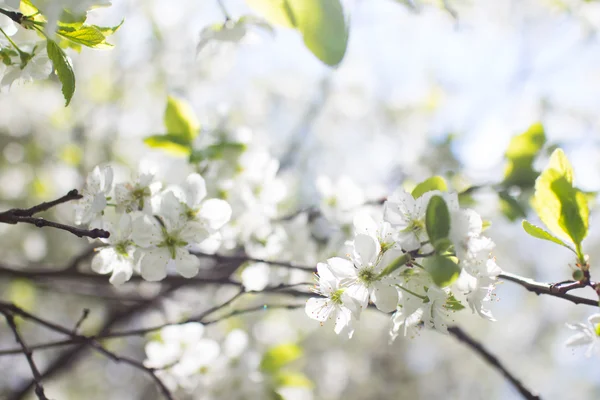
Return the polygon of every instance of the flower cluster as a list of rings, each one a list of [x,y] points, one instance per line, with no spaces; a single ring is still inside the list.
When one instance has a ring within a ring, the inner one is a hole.
[[[299,398],[312,398],[309,387],[297,387],[298,382],[291,386],[279,377],[273,375],[273,371],[265,361],[268,356],[268,352],[264,354],[252,347],[250,336],[241,329],[235,329],[226,334],[222,340],[218,341],[207,337],[205,326],[196,322],[189,322],[184,324],[167,326],[161,329],[160,334],[146,344],[145,349],[146,354],[145,367],[156,369],[156,374],[171,391],[179,390],[195,399],[214,399],[271,398],[296,399],[299,389],[305,394]],[[287,396],[291,390],[296,396]]]
[[[485,319],[494,320],[491,313],[483,304],[491,299],[496,279],[501,271],[490,254],[495,244],[482,234],[484,222],[474,210],[459,208],[457,195],[438,191],[430,191],[416,197],[399,188],[385,201],[383,213],[377,221],[364,211],[354,217],[354,238],[350,245],[349,258],[332,257],[317,265],[317,284],[313,291],[322,296],[309,299],[306,304],[306,312],[309,317],[322,322],[335,318],[335,333],[345,332],[351,338],[354,331],[354,321],[359,319],[362,311],[372,302],[379,310],[388,313],[393,312],[391,335],[393,339],[402,331],[404,335],[423,325],[445,332],[452,312],[465,308],[463,302]],[[428,206],[433,196],[443,199],[450,222],[445,239],[434,244],[428,233],[435,221],[427,221]]]
[[[107,230],[110,234],[91,262],[93,270],[103,274],[112,273],[110,282],[118,286],[130,279],[134,271],[138,271],[145,280],[154,281],[164,279],[170,270],[175,270],[181,275],[188,278],[198,274],[199,260],[188,251],[191,246],[219,236],[219,229],[228,222],[231,216],[231,208],[226,201],[219,199],[205,199],[207,193],[205,181],[199,174],[190,174],[182,185],[161,190],[163,184],[154,181],[154,174],[142,173],[131,181],[113,185],[113,172],[111,167],[96,167],[87,178],[86,186],[82,191],[83,198],[75,206],[75,222]]]

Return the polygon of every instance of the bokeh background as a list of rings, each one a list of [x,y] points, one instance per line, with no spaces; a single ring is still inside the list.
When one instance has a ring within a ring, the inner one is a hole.
[[[111,7],[91,11],[89,20],[100,25],[117,25],[123,17],[126,23],[109,41],[116,45],[111,51],[84,50],[72,55],[78,88],[70,106],[66,108],[57,82],[51,80],[4,89],[0,94],[0,204],[5,208],[37,204],[80,186],[93,166],[107,162],[134,169],[142,158],[161,164],[163,179],[186,165],[184,161],[143,145],[143,137],[163,131],[162,116],[168,94],[189,100],[205,130],[252,131],[253,141],[268,148],[281,162],[280,174],[295,177],[296,186],[290,197],[290,209],[318,204],[316,177],[349,175],[371,199],[387,194],[404,181],[417,182],[434,174],[451,176],[457,187],[502,181],[505,152],[511,137],[539,121],[544,124],[549,147],[562,146],[574,165],[577,185],[588,192],[600,190],[600,2],[577,0],[453,0],[429,2],[380,0],[350,0],[343,2],[350,19],[350,39],[346,57],[336,70],[325,66],[305,48],[297,31],[276,28],[274,35],[255,28],[239,43],[214,43],[196,53],[199,32],[207,25],[224,20],[216,0],[114,0]],[[257,347],[298,340],[305,349],[299,367],[315,382],[314,399],[518,399],[519,395],[500,374],[451,337],[424,330],[416,338],[400,338],[388,345],[389,318],[375,311],[364,313],[353,340],[346,340],[305,317],[303,310],[280,310],[241,318],[234,323],[249,330]],[[484,321],[466,310],[456,315],[456,322],[504,361],[509,370],[545,399],[595,399],[600,397],[600,371],[597,358],[585,358],[584,351],[565,348],[564,341],[570,334],[564,323],[582,322],[597,309],[546,296],[536,296],[509,282],[498,285],[496,301],[491,306],[497,322]],[[537,241],[523,232],[519,221],[511,222],[501,212],[496,194],[491,189],[476,191],[474,208],[494,224],[487,233],[498,244],[494,256],[502,269],[549,283],[571,278],[572,254],[550,243]],[[153,384],[139,372],[87,352],[45,384],[52,399],[159,399]],[[68,283],[58,285],[1,277],[0,296],[67,325],[78,319],[84,306],[92,310],[85,329],[93,330],[121,303],[84,294],[80,294]],[[24,226],[0,225],[0,260],[10,265],[63,265],[88,243],[66,234]],[[218,288],[186,289],[132,324],[158,320],[173,307],[198,308],[222,295]],[[31,373],[22,355],[0,357],[0,399],[19,389]],[[596,275],[600,233],[592,210],[590,235],[583,244]],[[114,348],[143,360],[143,338],[115,341]],[[224,0],[231,16],[252,13],[242,0]],[[46,332],[30,326],[25,334],[32,343],[54,338]],[[0,327],[1,348],[13,348],[13,338],[4,325]],[[43,369],[59,351],[36,352],[36,359]],[[155,284],[135,286],[136,296],[150,296],[157,290]],[[72,208],[61,205],[55,217],[68,222]],[[543,152],[535,166],[542,169],[550,152]],[[225,323],[210,328],[217,334],[232,327]],[[595,297],[589,288],[573,293]]]

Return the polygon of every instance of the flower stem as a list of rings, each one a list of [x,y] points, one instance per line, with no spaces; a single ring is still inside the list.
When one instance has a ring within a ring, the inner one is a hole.
[[[429,300],[430,299],[426,296],[423,296],[416,293],[398,284],[396,284],[397,287],[406,292],[416,297],[421,299],[425,302]]]
[[[4,35],[11,45],[16,49],[19,54],[24,54],[24,53],[16,44],[5,32],[2,28],[0,28],[0,32]]]
[[[380,279],[390,274],[395,271],[402,266],[406,264],[412,260],[412,255],[411,257],[410,253],[406,253],[401,256],[397,258],[393,261],[387,266],[384,269],[378,276],[377,278]]]

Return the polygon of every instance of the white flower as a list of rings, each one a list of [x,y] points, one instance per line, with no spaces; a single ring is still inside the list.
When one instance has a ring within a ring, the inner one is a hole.
[[[161,330],[161,341],[149,341],[145,347],[147,359],[143,362],[146,367],[159,369],[157,374],[169,389],[174,390],[178,387],[193,389],[197,382],[199,373],[206,373],[211,364],[216,360],[220,353],[220,346],[215,340],[202,338],[204,327],[199,323],[192,322],[184,324],[167,326]]]
[[[366,210],[358,212],[354,217],[353,222],[356,234],[366,234],[376,239],[379,243],[383,252],[392,247],[393,247],[396,242],[396,237],[390,223],[386,221],[382,221],[376,222]]]
[[[398,302],[398,293],[396,289],[388,279],[383,280],[379,276],[385,266],[379,262],[381,249],[377,240],[368,235],[362,234],[357,234],[354,240],[353,262],[340,258],[333,258],[328,261],[334,274],[341,279],[342,285],[348,287],[347,291],[349,295],[357,300],[363,310],[368,306],[369,299],[376,305],[378,309],[384,312],[391,312],[396,309]]]
[[[117,206],[117,211],[122,212],[131,212],[136,210],[141,211],[150,212],[151,208],[151,198],[159,191],[162,186],[160,182],[154,182],[154,173],[140,173],[136,179],[131,184],[130,182],[117,184],[115,187],[115,198]]]
[[[401,312],[396,318],[398,325],[402,323],[401,318],[406,319],[411,318],[416,311],[421,310],[421,319],[425,326],[429,328],[433,328],[442,332],[447,332],[447,320],[449,319],[451,310],[463,308],[451,295],[448,289],[442,289],[436,286],[432,280],[430,275],[424,271],[413,269],[404,278],[404,282],[398,285],[401,290],[400,308]],[[409,324],[406,320],[403,324]]]
[[[451,214],[451,224],[449,238],[454,243],[456,255],[459,259],[463,259],[467,255],[471,248],[470,243],[471,239],[480,236],[482,229],[482,219],[474,210],[468,209],[462,209],[456,211]]]
[[[474,277],[465,270],[463,269],[459,277],[455,283],[456,287],[459,291],[463,292],[470,307],[473,312],[477,312],[480,316],[491,321],[495,321],[495,320],[490,310],[484,308],[483,303],[491,301],[492,297],[492,293],[495,288],[495,278],[491,278],[487,276]]]
[[[588,346],[586,353],[586,357],[590,357],[593,353],[600,354],[600,349],[599,345],[600,341],[600,314],[593,314],[588,319],[586,324],[579,323],[575,324],[566,324],[567,328],[578,331],[566,341],[565,345],[569,347]]]
[[[491,256],[491,252],[495,245],[492,240],[483,236],[471,238],[469,241],[469,247],[467,251],[460,260],[462,266],[472,275],[478,277],[482,276],[496,278],[502,271]]]
[[[411,251],[421,248],[421,242],[428,240],[425,228],[425,215],[428,203],[434,192],[428,192],[415,200],[411,194],[401,189],[397,189],[387,200],[384,204],[384,220],[390,223],[390,225],[398,230],[398,241],[404,250]]]
[[[421,248],[421,243],[427,241],[428,238],[425,227],[425,219],[427,207],[429,202],[432,197],[437,195],[443,197],[450,212],[458,210],[458,198],[456,193],[448,193],[437,191],[430,191],[425,193],[415,200],[412,195],[400,187],[390,196],[384,204],[384,220],[390,223],[392,227],[398,230],[398,242],[406,251],[412,251]]]
[[[109,281],[114,285],[120,285],[129,280],[138,261],[134,256],[135,248],[133,241],[131,240],[132,228],[132,223],[131,216],[127,214],[123,214],[120,219],[117,227],[113,228],[111,224],[107,224],[106,228],[110,233],[109,239],[100,239],[109,246],[100,248],[92,260],[91,266],[94,271],[101,274],[113,273]]]
[[[87,224],[97,219],[103,212],[107,204],[107,199],[112,188],[113,178],[113,171],[110,166],[106,166],[101,169],[97,165],[88,176],[86,181],[86,185],[82,191],[82,197],[75,206],[75,224]]]
[[[352,211],[365,203],[365,195],[361,188],[354,183],[349,177],[345,176],[340,177],[335,183],[328,176],[319,176],[316,181],[316,185],[322,199],[320,207],[325,217],[330,221],[341,224],[346,224],[352,221]]]
[[[219,229],[230,220],[232,212],[231,206],[226,201],[219,199],[210,199],[204,200],[207,193],[205,181],[201,175],[195,173],[188,176],[180,191],[175,190],[175,194],[184,204],[184,213],[188,219],[200,222],[211,233]]]
[[[34,80],[40,80],[48,78],[52,71],[52,65],[48,57],[43,44],[38,44],[28,51],[27,50],[28,55],[25,65],[20,57],[18,60],[13,60],[13,64],[7,67],[1,82],[1,86],[11,86],[15,84],[21,84],[30,82]],[[25,51],[25,47],[21,49],[25,52]]]
[[[143,278],[150,281],[162,280],[167,274],[167,269],[174,266],[178,273],[187,278],[191,278],[197,274],[199,267],[199,260],[188,252],[188,245],[202,241],[206,236],[206,231],[201,223],[187,220],[182,211],[182,203],[169,191],[161,201],[159,216],[161,222],[155,217],[144,215],[138,218],[134,222],[133,240],[138,246],[142,247],[143,257],[140,264],[141,273]]]
[[[346,330],[350,339],[354,332],[354,328],[352,325],[352,317],[358,319],[360,311],[359,306],[354,299],[346,293],[346,288],[340,286],[340,280],[335,277],[330,268],[331,262],[335,263],[335,259],[328,259],[329,264],[321,263],[317,264],[318,283],[313,291],[325,297],[315,298],[311,298],[307,301],[305,309],[306,313],[309,317],[318,321],[323,322],[335,316],[335,332],[338,334]]]
[[[401,307],[394,314],[392,318],[393,325],[390,331],[390,342],[393,342],[397,337],[402,329],[403,336],[409,336],[413,338],[418,335],[421,325],[422,321],[423,309],[418,309],[410,315],[406,315],[403,313]]]

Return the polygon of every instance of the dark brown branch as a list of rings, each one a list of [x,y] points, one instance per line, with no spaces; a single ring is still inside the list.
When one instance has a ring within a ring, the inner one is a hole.
[[[146,302],[132,306],[116,312],[111,315],[100,330],[99,335],[109,332],[114,325],[121,323],[144,311],[167,294],[181,287],[180,285],[173,285],[160,293],[149,299]],[[90,346],[87,339],[80,341],[75,341],[75,347],[65,352],[52,362],[42,374],[43,379],[51,377],[59,373],[63,370],[68,367]],[[22,400],[35,384],[33,380],[25,385],[7,400]],[[70,341],[73,342],[72,337],[75,335],[71,335]]]
[[[232,262],[239,263],[250,262],[263,263],[275,266],[279,266],[292,269],[304,270],[305,271],[312,272],[316,271],[316,266],[310,266],[297,264],[293,262],[285,261],[273,261],[251,257],[244,255],[238,255],[228,256],[216,254],[210,254],[197,251],[190,251],[190,253],[199,257],[205,257],[213,259],[218,262]]]
[[[88,308],[84,308],[82,312],[82,314],[80,318],[76,323],[73,329],[73,334],[77,334],[78,331],[81,325],[89,315],[90,311]]]
[[[102,238],[107,238],[110,236],[109,232],[101,229],[93,229],[89,230],[42,219],[44,218],[33,217],[33,215],[48,210],[57,205],[82,198],[77,190],[71,190],[70,192],[58,199],[49,202],[45,202],[27,209],[14,208],[0,213],[0,223],[13,224],[22,223],[26,223],[34,225],[39,228],[46,227],[51,227],[69,232],[79,237]]]
[[[24,217],[32,216],[36,214],[41,212],[46,211],[60,204],[75,200],[80,200],[83,196],[79,194],[77,190],[73,189],[64,196],[52,201],[42,203],[27,209],[19,209],[17,208],[9,210],[5,213],[10,213],[15,216]]]
[[[295,284],[283,284],[266,288],[261,291],[255,291],[245,292],[241,290],[224,303],[213,307],[197,315],[178,322],[166,323],[149,327],[102,333],[94,336],[88,336],[73,334],[69,339],[49,342],[30,346],[30,350],[42,350],[57,347],[72,345],[90,341],[118,338],[132,336],[141,336],[161,329],[167,326],[184,324],[190,322],[200,322],[204,324],[211,324],[233,316],[255,311],[278,308],[284,308],[291,309],[304,306],[304,304],[296,305],[262,305],[247,309],[239,310],[235,310],[228,314],[215,320],[205,321],[205,318],[224,308],[230,304],[245,293],[252,293],[256,294],[265,293],[277,293],[299,297],[309,297],[313,293],[294,290],[291,290],[298,286],[302,286],[311,285],[311,283],[304,282]],[[17,354],[21,353],[21,349],[16,348],[12,349],[0,350],[0,356],[7,355]],[[42,325],[48,322],[42,321]]]
[[[42,377],[33,359],[33,355],[32,350],[28,347],[23,339],[20,334],[15,322],[13,314],[7,311],[0,311],[4,315],[9,326],[13,333],[14,333],[15,339],[20,346],[22,351],[26,358],[32,372],[33,376],[33,380],[35,387],[35,393],[39,400],[49,400],[45,394],[44,389],[42,383]]]
[[[543,294],[564,299],[572,302],[576,304],[583,304],[598,307],[599,305],[598,300],[591,299],[573,295],[566,293],[565,290],[552,284],[537,282],[531,279],[522,277],[511,273],[504,272],[497,276],[498,278],[516,283],[528,290],[538,295]],[[569,290],[575,288],[569,286]]]
[[[528,400],[542,400],[539,396],[534,394],[526,388],[523,385],[517,378],[504,367],[497,357],[488,352],[481,344],[469,336],[460,328],[456,326],[452,326],[448,328],[448,333],[465,344],[483,358],[491,365],[500,371],[506,379],[508,379],[524,398]]]

